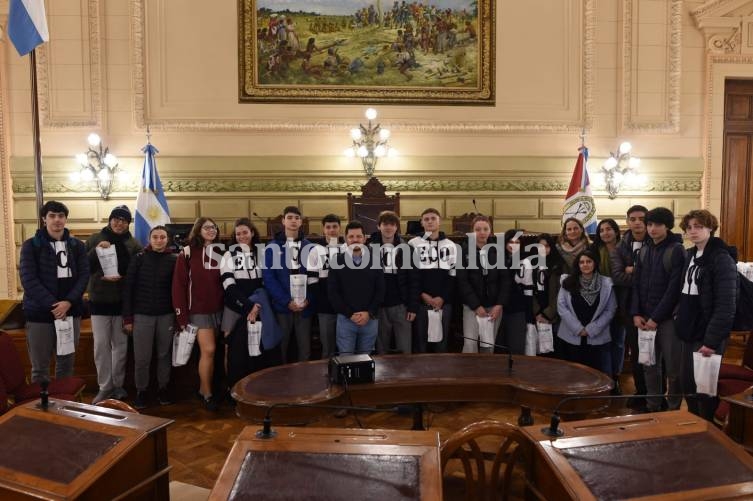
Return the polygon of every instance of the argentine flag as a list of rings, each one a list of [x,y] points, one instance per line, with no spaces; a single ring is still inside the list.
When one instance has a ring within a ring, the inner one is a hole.
[[[141,187],[137,197],[135,220],[135,238],[145,247],[149,242],[149,232],[154,226],[163,225],[170,223],[169,211],[161,182],[156,168],[155,155],[158,151],[150,142],[141,150],[146,154],[142,174]]]
[[[9,37],[21,57],[26,55],[39,45],[49,40],[49,35],[43,0],[10,0],[8,24],[7,27]]]
[[[597,220],[595,203],[593,198],[587,168],[588,150],[584,145],[579,149],[579,153],[563,207],[563,214],[562,219],[563,223],[569,218],[575,218],[581,221],[587,233],[591,235],[595,233],[597,226]]]

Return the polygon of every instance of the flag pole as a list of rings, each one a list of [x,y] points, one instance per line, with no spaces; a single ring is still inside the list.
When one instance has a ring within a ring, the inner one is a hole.
[[[43,196],[42,166],[39,118],[37,84],[36,57],[35,49],[32,49],[30,53],[31,94],[31,107],[33,136],[35,182],[36,209],[38,212],[44,203]],[[41,218],[37,218],[39,228],[43,227]]]

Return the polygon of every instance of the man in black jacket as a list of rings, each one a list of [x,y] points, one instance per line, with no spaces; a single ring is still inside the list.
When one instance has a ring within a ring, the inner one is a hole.
[[[659,207],[648,212],[646,216],[647,230],[649,237],[639,252],[634,273],[631,307],[634,324],[639,330],[656,331],[655,344],[655,365],[644,365],[648,395],[661,393],[663,376],[662,363],[664,360],[669,393],[677,394],[681,392],[679,376],[681,348],[679,340],[675,333],[673,315],[679,298],[685,253],[680,236],[669,231],[674,227],[674,215],[668,208]],[[662,398],[649,398],[647,402],[647,409],[652,412],[661,410]],[[672,411],[680,408],[681,398],[672,397],[668,399],[668,406]]]
[[[73,326],[74,346],[78,345],[80,330],[80,322],[83,309],[82,299],[89,277],[89,265],[84,245],[65,228],[69,209],[61,202],[49,201],[40,208],[40,216],[44,223],[44,228],[37,230],[35,236],[23,242],[20,258],[20,278],[24,289],[23,308],[26,319],[27,346],[32,367],[32,383],[49,379],[49,368],[52,357],[56,356],[55,377],[60,378],[73,375],[75,352],[57,356],[58,333],[55,322],[71,317]]]
[[[378,310],[384,298],[384,275],[379,263],[379,256],[370,254],[365,244],[365,235],[363,225],[358,221],[350,221],[346,227],[346,252],[338,255],[330,265],[330,271],[328,281],[329,299],[337,314],[336,341],[339,354],[368,353],[373,352],[378,331]]]
[[[683,272],[683,278],[676,322],[676,333],[682,342],[681,375],[682,391],[687,394],[696,392],[693,353],[698,352],[705,357],[715,354],[723,355],[735,317],[737,294],[737,270],[735,262],[736,250],[714,235],[718,227],[718,219],[707,210],[693,210],[684,216],[680,225],[694,246],[688,249]],[[718,404],[718,398],[688,398],[688,410],[710,421]]]
[[[378,231],[371,235],[371,252],[380,252],[381,266],[384,272],[385,290],[384,302],[379,310],[379,334],[377,342],[377,350],[381,355],[389,351],[394,331],[395,346],[397,351],[407,354],[412,353],[412,328],[411,323],[416,317],[415,306],[408,310],[409,297],[411,297],[409,276],[411,256],[410,248],[402,239],[398,232],[400,223],[398,215],[391,211],[382,211],[378,217]]]

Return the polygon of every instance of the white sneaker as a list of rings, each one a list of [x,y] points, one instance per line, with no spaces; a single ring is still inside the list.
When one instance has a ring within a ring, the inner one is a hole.
[[[96,395],[92,401],[92,405],[95,405],[100,402],[108,399],[111,398],[112,394],[112,390],[100,390],[97,395]]]

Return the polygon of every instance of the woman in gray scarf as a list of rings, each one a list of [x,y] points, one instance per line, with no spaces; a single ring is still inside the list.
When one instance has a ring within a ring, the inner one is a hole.
[[[610,323],[616,313],[616,302],[611,279],[600,274],[598,256],[589,249],[578,255],[574,262],[573,275],[562,275],[562,285],[558,297],[558,311],[561,321],[557,336],[565,342],[565,359],[586,365],[611,375],[610,338]]]

